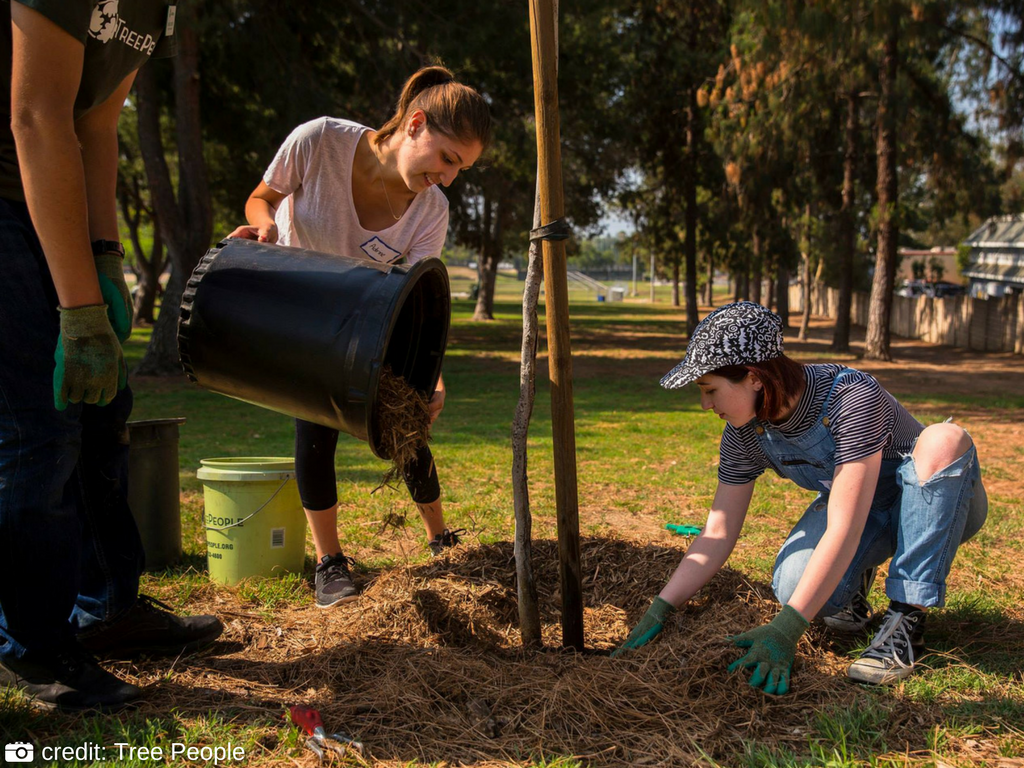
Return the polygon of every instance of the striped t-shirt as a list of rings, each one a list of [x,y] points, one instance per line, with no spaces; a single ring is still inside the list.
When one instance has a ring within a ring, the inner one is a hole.
[[[843,377],[835,389],[828,407],[829,429],[836,444],[835,461],[836,465],[864,458],[882,449],[884,459],[893,459],[910,452],[923,427],[909,412],[868,373],[854,371]],[[726,424],[720,446],[719,480],[725,484],[740,485],[753,481],[771,466],[767,456],[760,447],[755,431],[756,419],[739,428]],[[774,426],[786,437],[798,437],[816,424],[835,377],[846,368],[835,364],[804,365],[807,386],[793,413],[784,421]]]

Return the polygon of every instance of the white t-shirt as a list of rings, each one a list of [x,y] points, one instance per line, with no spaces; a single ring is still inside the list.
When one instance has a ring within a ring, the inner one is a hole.
[[[384,263],[397,263],[404,259],[409,265],[427,257],[439,256],[446,238],[448,223],[448,200],[438,188],[431,187],[417,194],[401,219],[388,228],[377,232],[364,229],[359,222],[352,196],[352,167],[359,138],[370,128],[350,121],[327,117],[322,117],[296,127],[284,142],[264,175],[264,182],[274,190],[287,196],[278,208],[275,217],[279,232],[279,244],[356,258],[365,258]]]

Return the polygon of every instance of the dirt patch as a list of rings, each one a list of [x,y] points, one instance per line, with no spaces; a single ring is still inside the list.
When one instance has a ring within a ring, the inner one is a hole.
[[[842,364],[872,373],[897,399],[912,400],[907,404],[914,413],[922,412],[921,397],[926,394],[940,404],[944,400],[979,403],[978,408],[989,411],[985,401],[990,399],[994,406],[1009,409],[1008,417],[1017,422],[1024,421],[1024,409],[1019,408],[1024,392],[1024,357],[1006,353],[982,353],[896,337],[892,339],[893,362],[863,360],[864,328],[853,328],[850,354],[836,354],[831,349],[833,327],[826,320],[814,319],[806,341],[797,340],[799,318],[794,315],[786,334],[785,347],[788,355],[804,363],[826,362]],[[586,381],[632,378],[653,386],[684,356],[687,340],[684,321],[670,322],[671,313],[650,318],[650,323],[636,323],[617,329],[574,324],[572,333],[573,371],[582,391]],[[518,355],[510,350],[503,359],[518,368]],[[538,371],[547,369],[542,344]],[[682,309],[675,317],[682,317]]]
[[[820,318],[812,320],[807,340],[798,341],[799,316],[791,315],[791,328],[785,331],[786,354],[802,362],[837,362],[872,373],[894,394],[928,391],[938,397],[970,395],[980,397],[1024,396],[1024,357],[1007,353],[984,353],[927,343],[922,341],[893,337],[891,346],[894,362],[863,360],[864,328],[855,327],[851,335],[851,353],[842,355],[831,352],[833,327],[830,322]],[[671,322],[672,314],[668,313],[650,319],[647,329],[642,322],[619,328],[609,326],[596,330],[573,327],[573,352],[585,360],[575,368],[584,375],[622,374],[620,360],[642,358],[645,368],[639,369],[631,362],[630,375],[660,376],[683,357],[687,340],[684,321]],[[681,309],[675,317],[683,317]]]

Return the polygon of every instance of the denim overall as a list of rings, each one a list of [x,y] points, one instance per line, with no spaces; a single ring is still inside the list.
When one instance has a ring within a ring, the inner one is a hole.
[[[890,599],[926,607],[941,606],[945,603],[946,579],[958,545],[972,537],[981,527],[987,515],[987,498],[981,482],[977,452],[973,445],[965,454],[921,484],[918,480],[912,454],[895,459],[883,459],[870,511],[856,552],[841,581],[818,616],[832,615],[845,608],[858,588],[863,572],[892,558],[884,590]],[[758,442],[775,471],[804,488],[818,493],[781,548],[775,561],[772,587],[781,604],[787,604],[827,526],[827,508],[835,467],[835,441],[829,429],[828,408],[839,380],[854,371],[844,371],[837,375],[813,427],[798,436],[785,436],[770,423],[758,421],[754,427]]]

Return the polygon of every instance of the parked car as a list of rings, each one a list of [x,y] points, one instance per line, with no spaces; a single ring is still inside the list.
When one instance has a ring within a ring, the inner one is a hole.
[[[925,294],[937,298],[960,296],[966,294],[966,286],[943,281],[938,281],[927,285],[931,292]]]
[[[923,296],[931,298],[941,298],[964,295],[967,287],[945,281],[908,280],[896,291],[896,295],[912,298]]]
[[[902,286],[896,290],[896,295],[909,298],[914,298],[925,295],[925,281],[919,280],[906,280]]]

